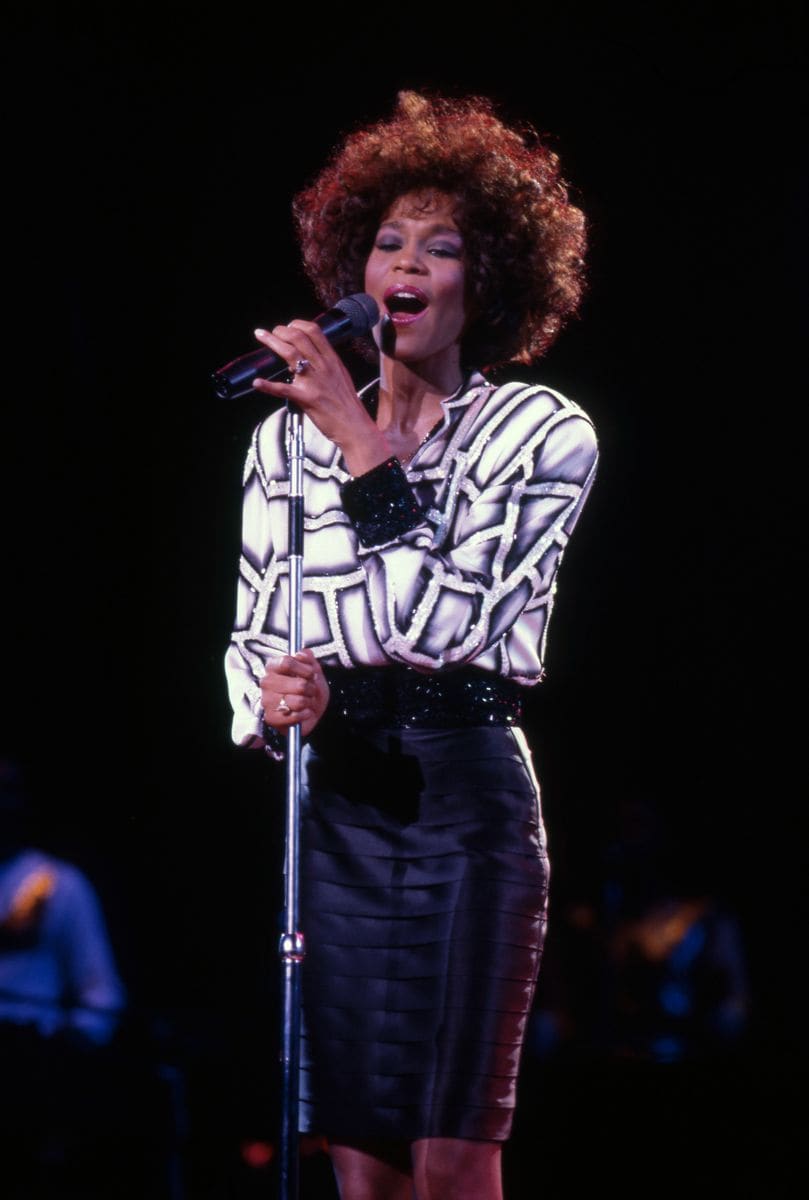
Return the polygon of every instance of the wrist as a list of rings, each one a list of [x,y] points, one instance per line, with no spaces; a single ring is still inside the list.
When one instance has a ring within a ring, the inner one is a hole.
[[[391,450],[386,438],[372,422],[372,434],[359,440],[341,446],[341,450],[345,464],[351,476],[355,478],[364,474],[385,462],[391,457]]]

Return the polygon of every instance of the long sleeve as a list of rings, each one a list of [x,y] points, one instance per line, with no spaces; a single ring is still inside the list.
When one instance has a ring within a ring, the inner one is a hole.
[[[590,420],[574,405],[548,390],[511,386],[511,394],[485,410],[472,438],[450,458],[449,473],[443,484],[444,498],[423,516],[407,504],[407,487],[403,472],[393,462],[343,486],[343,503],[357,531],[374,622],[382,646],[390,659],[424,671],[474,662],[519,678],[544,642],[562,556],[592,483],[597,459],[596,439]],[[503,640],[508,631],[520,632],[526,644],[512,637],[508,647]],[[489,653],[498,647],[496,663]]]
[[[278,561],[273,539],[270,508],[267,502],[268,492],[285,500],[286,487],[282,470],[283,429],[276,419],[275,453],[272,458],[276,465],[275,478],[270,481],[263,471],[259,451],[260,426],[254,432],[245,463],[243,478],[242,547],[239,563],[234,631],[225,656],[225,675],[233,716],[231,734],[233,742],[243,746],[262,736],[263,724],[260,707],[261,695],[258,683],[270,653],[269,645],[257,645],[250,636],[256,623],[257,601],[268,563]]]
[[[593,481],[598,453],[592,422],[580,408],[550,389],[513,382],[494,389],[478,374],[461,394],[444,402],[445,422],[420,449],[404,473],[395,459],[356,480],[349,476],[339,450],[304,417],[304,537],[302,583],[302,640],[325,665],[346,668],[404,664],[423,672],[470,664],[529,686],[542,679],[546,635],[560,561]],[[277,410],[256,430],[244,467],[243,527],[235,623],[224,663],[233,712],[232,739],[242,746],[261,733],[259,681],[269,660],[287,652],[289,623],[288,492],[285,413]]]

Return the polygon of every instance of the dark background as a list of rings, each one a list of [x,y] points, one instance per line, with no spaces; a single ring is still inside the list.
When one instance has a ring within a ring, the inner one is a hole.
[[[490,95],[504,114],[548,132],[592,224],[592,283],[582,314],[544,361],[526,374],[568,393],[594,417],[603,451],[599,477],[564,564],[549,646],[548,679],[529,702],[528,732],[536,753],[556,870],[556,907],[595,898],[630,803],[656,815],[683,889],[712,894],[739,920],[750,977],[751,1021],[727,1087],[692,1079],[685,1104],[697,1117],[671,1137],[686,1138],[724,1114],[712,1169],[719,1180],[769,1179],[790,1160],[792,1098],[802,1083],[805,1045],[804,928],[799,905],[805,862],[799,817],[805,801],[797,558],[806,351],[805,6],[778,4],[618,6],[585,15],[576,7],[499,5],[484,21],[463,10],[383,9],[332,18],[227,7],[216,17],[191,7],[125,14],[86,7],[47,21],[20,9],[8,19],[4,50],[6,331],[3,431],[3,746],[26,762],[41,845],[82,865],[99,889],[131,1001],[130,1036],[147,1060],[176,1065],[186,1093],[185,1175],[189,1199],[248,1194],[227,1163],[240,1139],[271,1136],[281,812],[270,765],[232,748],[222,666],[235,592],[242,456],[263,410],[253,398],[227,407],[211,396],[209,371],[253,346],[252,328],[319,311],[297,262],[289,205],[342,132],[389,112],[401,86]],[[625,1183],[626,1161],[606,1154],[607,1136],[637,1146],[638,1097],[623,1110],[610,1080],[585,1085],[556,1066],[560,1079],[529,1078],[514,1154],[553,1113],[557,1196],[583,1154]],[[683,1095],[662,1083],[649,1108],[669,1116]]]

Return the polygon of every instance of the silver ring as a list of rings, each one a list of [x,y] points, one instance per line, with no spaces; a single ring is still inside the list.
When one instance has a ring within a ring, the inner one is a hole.
[[[277,706],[277,710],[285,715],[289,715],[292,711],[287,702],[284,696],[282,695]]]
[[[296,363],[294,369],[295,376],[305,373],[311,365],[310,361],[304,358],[299,358]]]

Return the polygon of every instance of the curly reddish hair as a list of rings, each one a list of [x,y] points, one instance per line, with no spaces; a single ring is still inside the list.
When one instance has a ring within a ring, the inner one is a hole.
[[[558,157],[530,126],[509,127],[498,118],[489,99],[474,96],[458,99],[401,91],[392,117],[349,134],[314,181],[293,199],[293,210],[306,272],[323,304],[332,305],[345,295],[363,291],[365,265],[382,218],[397,197],[416,192],[453,194],[458,203],[456,219],[464,239],[467,276],[467,302],[471,317],[463,337],[462,354],[466,365],[492,366],[511,361],[530,363],[543,355],[580,304],[584,288],[585,216],[569,199],[567,182],[561,177]]]

